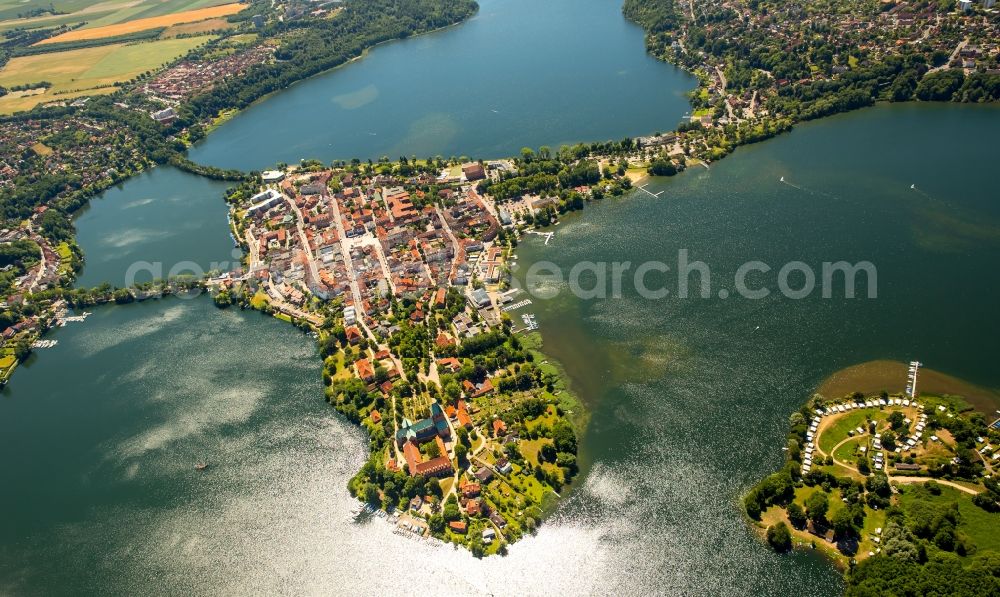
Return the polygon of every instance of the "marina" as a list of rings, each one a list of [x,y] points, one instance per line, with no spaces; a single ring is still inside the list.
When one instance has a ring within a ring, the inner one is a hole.
[[[92,313],[86,311],[79,315],[64,315],[57,318],[57,326],[64,327],[68,323],[75,323],[84,322]]]
[[[532,302],[530,299],[526,299],[503,307],[502,310],[505,312],[516,310],[532,304]]]

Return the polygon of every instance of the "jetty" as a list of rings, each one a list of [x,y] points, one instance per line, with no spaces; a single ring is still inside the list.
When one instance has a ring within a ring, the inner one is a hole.
[[[657,193],[654,193],[650,191],[646,188],[646,185],[640,185],[635,188],[637,188],[641,190],[647,194],[655,198],[659,198],[659,196],[663,194],[664,190]]]
[[[525,326],[525,330],[532,331],[538,329],[539,325],[536,320],[534,314],[522,314],[521,318]]]
[[[57,319],[57,324],[61,327],[65,326],[67,323],[71,323],[84,322],[89,315],[93,314],[90,312],[86,312],[86,311],[79,315],[67,316],[63,316]]]
[[[503,312],[507,312],[521,308],[533,303],[530,299],[526,299],[513,304],[502,307]]]
[[[916,396],[917,388],[917,380],[919,369],[923,364],[918,361],[911,361],[908,370],[906,393],[911,399]]]
[[[550,240],[551,240],[555,233],[553,232],[541,232],[534,230],[530,230],[526,233],[542,236],[545,238],[544,245],[548,245]]]
[[[58,340],[35,340],[31,345],[31,349],[39,349],[52,348],[58,344]]]

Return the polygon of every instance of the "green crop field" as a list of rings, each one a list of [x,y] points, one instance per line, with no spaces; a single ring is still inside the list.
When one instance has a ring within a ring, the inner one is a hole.
[[[209,40],[213,36],[200,36],[187,38],[158,40],[140,43],[118,44],[13,58],[0,72],[0,86],[12,86],[47,81],[53,84],[44,94],[19,97],[14,94],[0,98],[0,113],[12,113],[16,111],[29,109],[39,103],[85,95],[113,92],[115,84],[127,81],[147,70],[154,69],[183,55],[193,48]]]
[[[116,24],[138,19],[168,15],[178,12],[215,6],[231,2],[234,0],[141,0],[137,3],[133,0],[110,0],[94,2],[93,0],[54,0],[50,2],[43,0],[30,0],[26,2],[15,0],[0,0],[0,32],[16,28],[26,28],[30,29],[84,23],[84,29]],[[61,14],[56,15],[48,14],[26,18],[18,18],[18,15],[24,15],[35,9],[48,9],[51,5]]]

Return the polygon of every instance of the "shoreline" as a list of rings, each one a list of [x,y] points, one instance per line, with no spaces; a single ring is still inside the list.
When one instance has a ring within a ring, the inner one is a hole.
[[[286,87],[272,91],[256,99],[243,108],[231,108],[213,119],[206,127],[206,135],[198,141],[189,145],[183,154],[186,159],[188,152],[207,140],[210,134],[258,104],[273,96],[277,95],[298,85],[323,76],[329,75],[367,57],[370,52],[382,46],[430,35],[458,27],[475,18],[478,14],[478,10],[468,18],[442,27],[433,29],[411,36],[386,40],[363,49],[360,54],[338,65],[293,82]],[[210,165],[194,162],[188,158],[190,162],[203,167],[215,167]]]
[[[879,559],[888,526],[897,523],[890,515],[892,507],[907,517],[907,502],[900,502],[900,495],[941,495],[942,488],[952,492],[949,497],[982,507],[972,498],[990,494],[989,474],[971,476],[958,467],[959,458],[942,465],[941,449],[949,456],[964,449],[955,442],[950,421],[983,425],[974,447],[989,473],[990,433],[985,426],[998,416],[983,405],[998,406],[1000,402],[973,403],[970,397],[942,391],[959,389],[987,392],[994,401],[998,393],[943,373],[919,367],[919,390],[913,398],[901,388],[894,392],[889,380],[905,385],[907,365],[891,360],[875,360],[843,368],[827,376],[808,400],[790,416],[782,466],[740,494],[737,506],[744,520],[760,541],[776,551],[816,550],[842,574],[850,587],[854,568]],[[810,498],[817,493],[830,494],[830,516],[812,517]],[[785,527],[791,540],[783,550],[768,535],[775,527]],[[853,517],[848,531],[842,528],[836,515],[847,510]],[[793,525],[792,506],[799,506],[800,523]],[[876,482],[881,476],[888,491],[882,494]],[[891,444],[881,445],[879,440],[898,442],[893,454]],[[987,519],[976,519],[967,524],[988,524]],[[975,543],[967,555],[971,558],[977,548]],[[847,493],[856,486],[861,494]],[[824,444],[827,433],[835,436]],[[836,498],[843,496],[843,506]],[[988,415],[983,424],[981,414]]]
[[[484,289],[495,296],[488,305],[473,304],[470,283],[428,279],[429,289],[399,296],[403,303],[358,309],[356,319],[347,320],[348,306],[377,304],[354,285],[339,293],[295,282],[302,290],[259,281],[257,276],[238,276],[216,284],[216,305],[223,308],[236,303],[293,324],[314,336],[322,357],[326,399],[345,419],[367,432],[370,447],[366,465],[354,474],[348,486],[353,495],[388,512],[405,509],[396,489],[411,477],[440,490],[429,509],[419,505],[415,508],[432,536],[468,547],[477,555],[500,553],[544,521],[579,478],[579,438],[586,430],[590,413],[570,386],[571,381],[562,364],[544,351],[542,334],[514,332],[508,315],[501,309],[502,281],[491,281]],[[280,187],[283,199],[262,213],[291,213],[301,234],[314,210],[346,213],[340,181],[355,181],[348,195],[372,209],[375,218],[397,235],[399,223],[390,224],[386,207],[374,199],[385,185],[402,184],[400,192],[424,195],[412,181],[377,182],[370,167],[315,168],[286,167]],[[451,227],[482,243],[475,252],[487,251],[498,264],[508,263],[517,253],[508,228],[499,225],[494,207],[476,193],[474,184],[457,180],[441,184],[459,190],[461,209],[482,209],[479,216],[493,222],[487,229],[467,228],[466,220],[451,220],[438,207],[431,220],[444,225],[439,240],[455,239]],[[292,246],[264,248],[269,229],[251,215],[258,195],[270,187],[261,180],[252,180],[228,195],[231,232],[244,251],[244,266],[268,273],[275,250],[295,250]],[[401,433],[428,417],[419,409],[428,404],[459,411],[455,431],[439,433],[436,454],[447,457],[448,466],[422,473],[424,462],[413,456],[410,443],[422,446],[427,440],[399,440]],[[455,489],[478,481],[482,486],[481,505],[469,508],[461,491],[470,535],[434,525],[442,500],[454,499]],[[321,181],[326,188],[309,208],[297,187],[308,181]],[[428,329],[437,344],[418,354],[405,338]],[[331,276],[353,278],[354,258],[342,247],[347,270],[341,272],[338,259],[323,268]],[[498,539],[483,548],[474,537],[492,526]],[[468,333],[448,322],[472,316],[477,324]],[[376,250],[396,262],[408,253],[385,247]],[[362,373],[370,361],[383,370],[385,378]],[[457,263],[466,269],[464,249],[456,249]],[[434,165],[422,164],[424,175],[433,180]],[[497,369],[481,370],[492,359]],[[381,243],[370,229],[362,233]],[[384,263],[386,280],[395,280]],[[437,365],[416,365],[414,359]],[[367,395],[356,393],[367,384]]]

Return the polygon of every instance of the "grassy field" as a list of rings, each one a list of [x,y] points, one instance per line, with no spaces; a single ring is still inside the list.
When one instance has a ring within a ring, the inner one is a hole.
[[[957,529],[968,536],[980,551],[985,550],[1000,552],[1000,513],[990,513],[974,505],[971,496],[948,486],[940,486],[941,491],[940,495],[934,496],[915,486],[901,486],[899,500],[904,509],[921,499],[943,506],[957,502],[960,515],[960,519]]]
[[[32,150],[40,156],[47,156],[52,154],[54,151],[43,143],[39,142],[32,145]]]
[[[230,3],[217,6],[179,12],[166,15],[131,20],[124,22],[92,28],[82,28],[71,31],[43,40],[36,45],[65,42],[97,39],[122,35],[164,27],[170,27],[182,24],[190,24],[211,19],[215,19],[237,13],[246,6],[236,3]],[[190,32],[205,32],[206,28],[199,31],[187,31]],[[210,27],[208,30],[219,27]]]
[[[519,442],[521,452],[527,461],[534,466],[538,466],[539,463],[538,454],[543,445],[553,443],[552,440],[544,438],[540,438],[536,440],[522,440]]]
[[[836,460],[848,463],[853,463],[860,457],[859,448],[860,445],[867,445],[869,435],[857,437],[844,443],[834,451],[833,456]]]
[[[267,295],[263,291],[259,291],[251,298],[251,306],[255,309],[261,309],[270,302]]]
[[[869,416],[875,417],[878,409],[863,409],[846,413],[824,430],[819,440],[819,448],[825,453],[829,454],[833,447],[841,441],[848,437],[848,431],[852,430],[860,426],[865,427],[866,418]]]
[[[79,96],[114,92],[116,84],[127,81],[147,70],[154,69],[183,55],[193,48],[211,39],[211,35],[178,39],[172,39],[130,44],[119,44],[14,58],[0,72],[0,86],[10,86],[47,81],[53,85],[43,94],[20,97],[0,97],[0,113],[11,113],[21,110],[27,110],[40,103]]]

